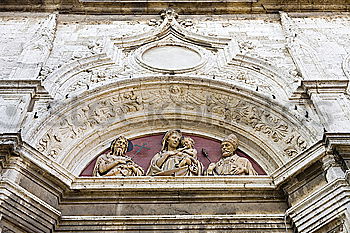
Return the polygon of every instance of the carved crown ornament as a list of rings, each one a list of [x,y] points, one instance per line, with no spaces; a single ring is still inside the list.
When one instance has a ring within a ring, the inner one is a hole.
[[[75,164],[80,160],[88,162],[97,154],[96,150],[102,150],[103,143],[109,140],[117,134],[123,134],[129,137],[165,131],[173,124],[175,128],[179,124],[188,131],[194,130],[200,134],[211,135],[215,138],[224,137],[220,131],[224,132],[226,127],[231,132],[237,131],[257,148],[256,151],[265,151],[266,158],[261,158],[260,162],[268,163],[268,159],[279,166],[306,149],[318,139],[317,134],[318,130],[317,125],[309,126],[296,118],[277,105],[271,105],[264,99],[251,93],[243,95],[242,91],[218,82],[212,82],[209,87],[199,79],[195,79],[179,82],[172,82],[168,80],[151,80],[144,79],[141,86],[139,81],[119,83],[116,87],[104,87],[98,92],[94,91],[77,99],[69,101],[63,106],[52,106],[51,113],[44,121],[40,120],[32,125],[31,129],[24,129],[25,138],[31,142],[37,149],[52,159],[64,165]]]

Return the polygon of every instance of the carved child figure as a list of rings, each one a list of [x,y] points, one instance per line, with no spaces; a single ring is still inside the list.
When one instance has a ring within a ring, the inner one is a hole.
[[[144,172],[142,168],[134,162],[132,160],[130,157],[126,156],[128,145],[128,141],[124,136],[120,136],[114,140],[111,145],[111,153],[101,155],[97,160],[95,165],[93,174],[96,176],[140,176],[144,174]]]
[[[197,151],[193,147],[194,141],[191,139],[183,139],[188,142],[181,141],[182,135],[181,130],[169,130],[164,136],[162,140],[162,147],[161,151],[156,154],[152,159],[148,170],[146,175],[157,176],[198,176],[202,175],[203,167],[202,163],[196,159],[196,155]]]
[[[178,167],[182,167],[186,165],[191,165],[192,163],[197,161],[197,151],[198,150],[194,149],[194,141],[192,138],[188,137],[184,137],[183,139],[182,137],[181,143],[184,147],[177,150],[181,151],[184,157],[180,162],[178,165]]]

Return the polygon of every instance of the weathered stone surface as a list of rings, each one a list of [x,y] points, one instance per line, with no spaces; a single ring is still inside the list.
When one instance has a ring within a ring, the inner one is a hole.
[[[344,1],[316,1],[311,5],[306,1],[292,1],[276,5],[276,1],[193,1],[189,2],[123,1],[27,1],[23,4],[8,0],[0,4],[0,42],[0,228],[6,232],[126,232],[286,232],[350,232],[349,182],[350,146],[350,102],[348,84],[350,69],[350,24],[349,5]],[[116,136],[122,134],[131,139],[137,139],[149,135],[158,135],[174,127],[188,134],[220,141],[231,133],[236,134],[240,142],[239,148],[251,156],[268,174],[259,176],[185,177],[78,177],[86,166],[105,150]],[[43,11],[51,13],[3,12],[10,9]],[[166,8],[171,3],[181,15],[169,9],[160,16],[154,14]],[[211,15],[215,13],[227,14],[231,12],[250,13],[235,15]],[[325,9],[334,13],[315,13]],[[176,61],[185,54],[184,61]],[[203,15],[187,15],[196,12]],[[159,57],[154,54],[160,49]]]

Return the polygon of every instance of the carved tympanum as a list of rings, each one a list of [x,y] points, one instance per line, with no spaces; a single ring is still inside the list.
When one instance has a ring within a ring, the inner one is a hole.
[[[210,164],[206,172],[207,175],[258,175],[258,174],[253,167],[250,161],[246,158],[238,156],[235,152],[238,147],[238,138],[233,134],[228,135],[223,141],[221,145],[222,151],[222,158],[218,162]]]
[[[131,157],[126,156],[126,152],[128,147],[128,141],[124,136],[120,136],[114,140],[111,145],[111,150],[109,153],[101,155],[97,160],[95,167],[93,172],[94,176],[140,176],[144,174],[144,171],[139,165],[132,161]]]
[[[136,113],[141,113],[145,115],[156,113],[161,116],[166,111],[174,110],[184,112],[195,112],[196,116],[203,116],[199,114],[207,114],[211,117],[217,117],[231,124],[238,124],[243,127],[247,127],[257,132],[266,136],[266,140],[271,140],[271,143],[278,143],[285,155],[294,156],[306,149],[309,143],[300,133],[300,129],[294,127],[287,119],[276,112],[250,101],[239,99],[237,96],[222,92],[211,90],[205,90],[180,84],[175,85],[174,84],[159,88],[152,88],[144,89],[140,87],[136,87],[131,90],[122,91],[115,95],[105,97],[95,101],[90,101],[86,104],[65,113],[68,117],[59,119],[49,128],[45,134],[38,139],[37,146],[38,150],[56,159],[64,152],[64,145],[69,141],[81,139],[98,127],[104,124],[117,121],[119,119],[126,119]]]
[[[169,130],[163,138],[162,143],[162,147],[161,151],[152,158],[150,166],[147,172],[147,175],[158,176],[201,176],[203,172],[203,166],[201,162],[197,159],[197,152],[194,148],[194,140],[188,137],[182,138],[182,134],[180,130]]]

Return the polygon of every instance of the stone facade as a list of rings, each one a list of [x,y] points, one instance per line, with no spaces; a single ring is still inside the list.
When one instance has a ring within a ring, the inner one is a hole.
[[[72,10],[66,14],[62,9],[55,13],[0,12],[0,156],[1,192],[0,221],[2,232],[308,232],[350,232],[350,169],[350,102],[348,84],[350,76],[350,16],[345,5],[339,4],[336,13],[317,13],[315,9],[307,13],[290,12],[247,14],[210,15],[179,15],[169,8],[160,15],[140,15],[90,14],[82,15]],[[171,129],[180,129],[184,134],[220,141],[233,132],[238,137],[240,150],[251,157],[265,171],[266,175],[246,176],[199,176],[194,177],[150,176],[120,177],[84,177],[80,175],[89,164],[108,148],[117,135],[122,135],[131,140],[162,134]],[[10,10],[14,3],[7,0],[1,9]],[[88,7],[94,1],[81,1],[80,7]],[[212,0],[214,6],[221,7]]]

